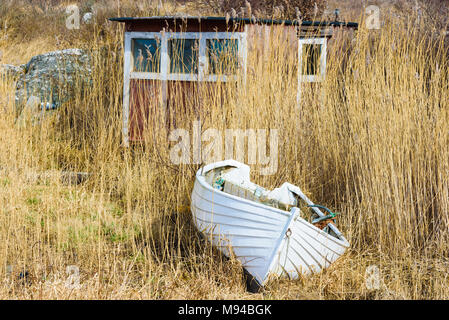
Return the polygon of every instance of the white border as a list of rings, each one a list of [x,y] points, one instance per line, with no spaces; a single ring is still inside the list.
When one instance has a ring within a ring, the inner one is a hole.
[[[326,69],[327,44],[327,38],[313,38],[311,39],[299,39],[298,46],[298,58],[299,62],[298,73],[298,82],[320,82],[325,79]],[[320,71],[318,75],[303,75],[302,64],[302,47],[306,44],[316,44],[321,45],[320,62]]]
[[[232,80],[237,80],[237,75],[227,76],[208,75],[207,71],[209,67],[206,49],[206,39],[238,39],[238,61],[245,80],[247,68],[247,41],[246,32],[168,32],[162,31],[160,32],[125,32],[124,57],[124,77],[123,100],[123,128],[124,142],[125,146],[129,145],[129,134],[128,130],[129,120],[130,90],[130,79],[149,79],[162,81],[162,92],[164,107],[167,101],[167,88],[166,81],[204,81],[213,82],[220,81],[224,82]],[[170,59],[168,52],[168,39],[199,39],[199,55],[198,74],[173,74],[169,73]],[[141,39],[160,39],[161,43],[160,73],[142,72],[137,72],[133,71],[132,40],[136,38]]]
[[[327,38],[323,37],[324,38],[302,38],[298,39],[298,84],[297,101],[298,107],[300,106],[301,94],[301,83],[306,82],[320,82],[324,80],[326,75],[327,46]],[[303,75],[302,64],[303,66],[302,59],[302,48],[304,44],[317,44],[321,45],[320,64],[320,71],[318,75]]]

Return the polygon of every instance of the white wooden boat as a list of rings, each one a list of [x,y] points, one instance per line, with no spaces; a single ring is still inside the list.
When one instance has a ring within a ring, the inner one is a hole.
[[[289,205],[282,202],[285,198],[269,199],[260,196],[262,188],[252,183],[249,176],[250,168],[246,165],[234,160],[226,160],[207,165],[199,169],[197,173],[191,200],[191,209],[196,227],[216,246],[227,256],[234,254],[244,267],[257,281],[262,286],[270,274],[287,276],[291,279],[295,279],[301,274],[309,274],[317,272],[327,267],[346,251],[349,244],[334,224],[330,223],[323,230],[317,227],[302,217],[302,212],[298,207]],[[289,194],[293,194],[309,205],[314,205],[302,192],[297,186],[286,183],[279,189],[287,190]],[[316,207],[312,209],[318,217],[325,217],[324,213]],[[227,175],[232,177],[227,180],[222,178]]]

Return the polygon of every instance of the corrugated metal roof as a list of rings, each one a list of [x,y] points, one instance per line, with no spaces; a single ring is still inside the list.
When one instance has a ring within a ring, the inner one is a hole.
[[[155,21],[159,20],[162,21],[173,20],[196,21],[223,22],[223,21],[235,23],[254,24],[273,24],[278,25],[282,24],[286,25],[303,26],[322,27],[335,26],[341,26],[358,29],[358,23],[352,22],[326,21],[306,21],[290,20],[268,19],[235,18],[217,17],[189,16],[184,16],[180,15],[178,16],[163,16],[141,17],[121,17],[109,18],[110,21],[122,22],[143,21]]]

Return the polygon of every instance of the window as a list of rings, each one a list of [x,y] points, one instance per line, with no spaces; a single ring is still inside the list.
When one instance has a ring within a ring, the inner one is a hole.
[[[321,81],[325,78],[326,62],[326,52],[327,42],[326,38],[307,38],[305,39],[299,39],[298,51],[299,65],[298,71],[299,73],[298,78],[299,82],[317,82]]]
[[[246,64],[246,33],[240,32],[125,32],[125,75],[132,79],[145,79],[179,81],[227,81],[237,79],[237,70],[242,69],[242,75],[245,76]]]
[[[236,74],[239,64],[238,59],[238,43],[237,39],[207,39],[206,41],[208,64],[209,64],[208,73],[212,74],[231,75]]]
[[[322,45],[314,44],[304,44],[302,53],[303,53],[302,61],[303,63],[302,69],[304,75],[319,75],[320,64],[321,46]]]
[[[140,72],[160,73],[160,40],[156,39],[133,39],[132,43],[133,63],[133,71]]]
[[[195,39],[169,39],[168,42],[168,54],[170,61],[170,73],[181,74],[198,73],[199,40]]]

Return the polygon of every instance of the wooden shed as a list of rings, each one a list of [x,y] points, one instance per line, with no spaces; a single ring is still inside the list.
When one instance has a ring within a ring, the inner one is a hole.
[[[325,75],[327,42],[336,27],[357,29],[357,23],[304,21],[215,17],[166,16],[162,17],[129,17],[111,18],[110,21],[125,22],[123,114],[123,129],[124,145],[141,140],[154,110],[161,110],[165,113],[170,112],[170,100],[173,99],[174,85],[181,86],[183,92],[182,101],[187,101],[192,98],[192,87],[197,82],[235,81],[237,71],[245,75],[247,71],[247,53],[252,50],[262,50],[271,44],[267,41],[272,30],[277,29],[288,39],[293,53],[299,57],[299,66],[302,66],[303,49],[310,52],[310,61],[305,69],[298,67],[298,90],[301,82],[312,82],[321,81]],[[221,66],[222,57],[226,62],[226,71]]]

